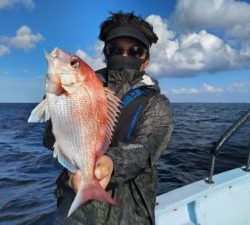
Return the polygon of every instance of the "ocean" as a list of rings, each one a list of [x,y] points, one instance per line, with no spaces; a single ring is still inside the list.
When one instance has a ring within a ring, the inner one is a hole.
[[[0,106],[0,225],[52,225],[53,214],[56,209],[56,200],[54,195],[55,181],[62,168],[52,156],[52,152],[42,146],[42,140],[44,129],[44,124],[31,124],[27,123],[28,116],[36,104],[8,104],[2,103]],[[208,103],[173,103],[172,109],[175,127],[169,145],[157,163],[158,175],[159,176],[157,194],[161,194],[198,180],[203,179],[208,176],[210,165],[210,157],[209,153],[214,143],[230,126],[236,119],[250,108],[250,104]],[[246,164],[249,146],[250,130],[250,121],[248,121],[224,147],[216,159],[215,174],[244,165]]]

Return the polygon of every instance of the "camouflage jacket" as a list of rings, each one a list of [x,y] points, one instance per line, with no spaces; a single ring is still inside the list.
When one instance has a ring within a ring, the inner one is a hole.
[[[113,90],[120,99],[132,88],[144,86],[155,90],[155,94],[150,97],[134,127],[131,140],[128,142],[120,142],[115,146],[111,146],[105,154],[111,157],[114,163],[114,170],[107,190],[113,198],[118,202],[119,206],[114,206],[107,203],[91,200],[79,208],[67,219],[67,215],[69,208],[76,194],[69,187],[65,187],[63,195],[55,215],[54,224],[75,225],[155,225],[155,219],[154,212],[156,200],[156,183],[157,179],[156,162],[159,157],[166,148],[172,132],[173,125],[169,100],[160,93],[157,81],[142,73],[135,73],[132,71],[122,71],[124,72],[111,71],[107,72],[105,68],[97,72],[104,85]],[[44,137],[44,145],[49,148],[53,148],[54,140],[51,130],[51,125],[46,130]]]

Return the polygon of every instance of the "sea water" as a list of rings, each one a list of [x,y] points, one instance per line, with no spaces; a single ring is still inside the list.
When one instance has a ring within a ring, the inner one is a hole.
[[[42,146],[42,141],[44,129],[44,124],[28,124],[27,120],[31,111],[36,104],[2,104],[0,106],[0,225],[26,225],[30,224],[39,225],[52,225],[53,214],[56,209],[56,199],[54,194],[55,186],[55,181],[62,168],[53,157],[51,151]],[[217,140],[230,126],[236,119],[250,108],[250,104],[198,103],[176,103],[172,105],[173,116],[175,127],[169,145],[162,155],[157,164],[159,180],[158,178],[158,185],[157,194],[161,194],[190,183],[207,177],[210,166],[210,157],[209,153],[213,145]],[[250,133],[250,123],[248,121],[224,147],[216,160],[215,173],[221,172],[244,165],[247,159]]]

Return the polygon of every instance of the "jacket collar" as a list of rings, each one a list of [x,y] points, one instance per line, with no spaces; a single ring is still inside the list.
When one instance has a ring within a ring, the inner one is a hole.
[[[96,71],[96,73],[105,86],[111,89],[120,98],[126,94],[129,90],[141,87],[147,87],[153,89],[158,92],[160,91],[158,83],[159,82],[144,72],[145,71],[141,72],[134,73],[134,71],[111,71],[113,70],[108,71],[107,68],[103,68],[103,69]]]

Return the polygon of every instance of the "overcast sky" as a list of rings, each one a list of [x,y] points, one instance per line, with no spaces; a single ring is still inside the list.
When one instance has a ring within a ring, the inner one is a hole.
[[[50,51],[55,47],[60,47],[85,59],[95,70],[104,66],[102,52],[103,43],[98,41],[99,25],[108,16],[110,11],[115,12],[121,10],[128,12],[134,11],[138,15],[143,17],[152,24],[159,38],[158,43],[152,46],[151,51],[150,64],[146,72],[158,79],[163,93],[167,95],[172,102],[250,102],[250,1],[220,0],[181,0],[173,1],[165,0],[151,1],[133,0],[123,1],[111,0],[101,1],[97,0],[87,1],[75,0],[71,1],[67,0],[45,0],[41,1],[31,0],[0,0],[0,102],[39,102],[44,94],[44,75],[47,69],[47,65],[44,58],[44,50]]]

